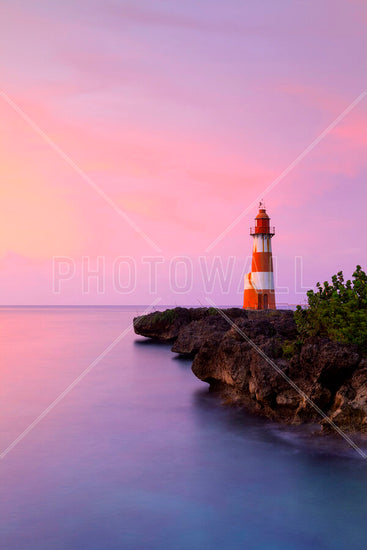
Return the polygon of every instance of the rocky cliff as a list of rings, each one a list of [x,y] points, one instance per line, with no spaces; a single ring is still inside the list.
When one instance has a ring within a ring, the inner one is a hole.
[[[137,334],[163,341],[172,342],[172,352],[193,357],[192,370],[198,378],[210,384],[211,389],[219,392],[226,402],[244,407],[249,411],[275,420],[293,424],[308,422],[320,422],[324,430],[329,430],[330,426],[311,405],[308,398],[342,429],[351,432],[367,433],[367,360],[355,346],[333,342],[328,339],[314,338],[300,342],[292,311],[281,310],[273,311],[250,311],[234,308],[224,310],[230,321],[226,320],[213,308],[177,308],[160,312],[156,312],[134,319],[134,329]],[[266,354],[269,362],[261,355]]]

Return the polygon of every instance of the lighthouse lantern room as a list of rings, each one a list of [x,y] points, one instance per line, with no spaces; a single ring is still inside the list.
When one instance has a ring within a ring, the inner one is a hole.
[[[253,238],[253,247],[251,272],[245,275],[244,288],[244,300],[243,307],[247,308],[263,310],[264,309],[276,309],[275,301],[273,269],[271,240],[275,233],[275,228],[270,226],[270,219],[266,211],[263,201],[259,203],[259,212],[255,219],[255,226],[250,228],[250,234]]]

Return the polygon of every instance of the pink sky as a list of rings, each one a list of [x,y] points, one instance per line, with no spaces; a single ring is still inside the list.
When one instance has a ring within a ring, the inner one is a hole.
[[[326,0],[322,2],[267,1],[255,2],[209,0],[177,2],[159,0],[55,2],[3,0],[0,7],[1,90],[44,132],[45,139],[0,95],[0,201],[0,304],[148,304],[158,296],[167,304],[197,304],[208,295],[217,303],[242,305],[241,286],[252,244],[248,231],[257,210],[254,206],[208,254],[208,245],[239,216],[294,159],[367,88],[367,4],[363,1]],[[366,266],[367,96],[264,198],[277,233],[273,240],[279,303],[303,303],[306,289],[342,269],[348,277],[357,263]],[[209,286],[203,274],[217,257],[232,269],[230,284]],[[55,295],[54,258],[69,258],[64,265],[72,270]],[[86,265],[94,266],[105,263],[104,284],[92,279],[86,288]],[[159,253],[117,213],[119,208],[160,248]],[[156,289],[149,274],[148,257],[160,257]],[[121,285],[116,288],[116,258],[131,258],[121,265]],[[47,142],[49,138],[74,164],[74,168]],[[110,199],[110,205],[95,191],[94,184]],[[174,259],[185,255],[185,265]],[[187,268],[190,281],[183,280]]]

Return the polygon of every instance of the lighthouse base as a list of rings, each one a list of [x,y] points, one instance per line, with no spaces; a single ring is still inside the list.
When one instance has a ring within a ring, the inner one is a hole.
[[[257,290],[254,288],[245,288],[244,293],[244,297],[243,308],[248,309],[267,310],[269,309],[274,310],[276,309],[275,296],[274,290],[270,289]]]
[[[255,309],[260,310],[276,309],[275,301],[273,269],[265,272],[253,271],[245,275],[244,282],[244,299],[243,308]]]

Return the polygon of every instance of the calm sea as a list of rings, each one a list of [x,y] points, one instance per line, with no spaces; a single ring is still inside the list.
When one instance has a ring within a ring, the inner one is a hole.
[[[302,430],[283,428],[220,405],[218,401],[190,371],[190,361],[177,359],[167,347],[142,340],[130,330],[108,354],[93,362],[129,325],[137,311],[121,308],[4,308],[0,310],[1,343],[0,428],[0,452],[4,451],[90,364],[94,367],[0,460],[0,547],[9,550],[160,550],[233,549],[280,550],[367,549],[367,463],[343,441],[306,436]]]

